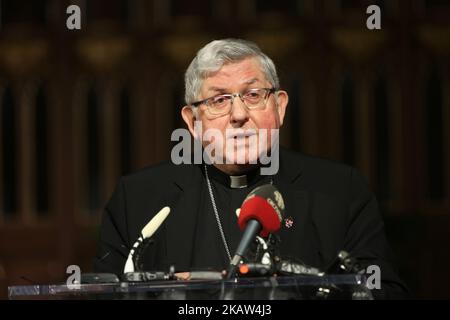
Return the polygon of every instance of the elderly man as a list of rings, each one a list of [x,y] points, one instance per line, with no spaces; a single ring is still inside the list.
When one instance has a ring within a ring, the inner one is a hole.
[[[376,265],[381,269],[382,288],[375,293],[379,297],[401,296],[405,289],[391,267],[391,254],[385,237],[383,224],[374,195],[369,191],[362,177],[352,167],[280,149],[278,165],[268,174],[262,174],[267,166],[260,159],[262,154],[269,155],[272,161],[278,161],[278,141],[273,133],[282,126],[288,101],[288,94],[280,88],[274,63],[253,43],[235,38],[210,42],[198,52],[185,73],[186,104],[180,112],[192,136],[202,143],[202,149],[206,150],[214,144],[213,151],[200,163],[176,165],[170,162],[150,167],[122,179],[106,207],[102,223],[100,244],[95,264],[96,271],[122,273],[130,249],[145,225],[162,208],[169,205],[171,213],[154,236],[154,242],[144,257],[144,270],[166,270],[173,264],[180,271],[206,269],[223,270],[227,268],[243,234],[238,226],[236,212],[249,192],[258,186],[269,183],[277,187],[284,199],[286,216],[278,233],[280,256],[299,259],[306,264],[324,270],[335,260],[339,250],[347,250],[365,266]],[[200,126],[203,134],[213,129],[220,135],[201,134],[195,129]]]

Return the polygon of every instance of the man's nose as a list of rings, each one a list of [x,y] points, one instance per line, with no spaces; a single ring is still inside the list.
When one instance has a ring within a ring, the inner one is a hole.
[[[236,124],[238,126],[243,123],[244,123],[248,120],[249,116],[248,110],[239,96],[235,96],[232,103],[231,118],[230,120],[232,124]]]

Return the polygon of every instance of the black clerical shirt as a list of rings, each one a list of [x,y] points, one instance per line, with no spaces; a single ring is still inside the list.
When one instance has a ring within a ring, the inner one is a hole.
[[[338,251],[345,250],[365,265],[377,265],[381,270],[382,291],[374,293],[379,297],[402,297],[406,289],[395,271],[392,254],[385,236],[384,227],[376,199],[362,176],[352,167],[334,162],[293,152],[280,148],[280,169],[273,177],[273,183],[283,196],[287,221],[283,221],[279,232],[281,257],[298,259],[308,265],[324,270],[335,261]],[[111,272],[122,275],[128,253],[144,227],[160,209],[168,205],[171,209],[170,214],[153,237],[154,242],[146,251],[144,259],[144,269],[166,271],[173,264],[179,272],[206,268],[220,270],[227,266],[228,259],[213,210],[202,165],[175,165],[169,162],[146,168],[136,173],[122,178],[106,207],[102,222],[99,246],[94,266],[96,272]],[[232,255],[237,246],[241,233],[238,227],[235,211],[242,203],[245,197],[256,185],[266,183],[270,177],[255,175],[256,179],[249,178],[248,188],[231,190],[224,174],[209,165],[210,178],[225,236]]]
[[[211,184],[214,199],[230,255],[233,256],[241,238],[242,232],[238,225],[238,218],[236,214],[236,209],[240,208],[247,195],[256,187],[264,184],[269,183],[273,180],[271,176],[263,176],[259,174],[259,169],[255,169],[245,174],[246,187],[233,188],[230,179],[230,177],[212,165],[207,165],[207,171]],[[213,269],[219,271],[226,269],[230,262],[230,259],[226,250],[224,242],[219,230],[218,222],[213,208],[211,196],[206,181],[205,167],[201,165],[201,171],[204,178],[200,191],[200,209],[198,213],[198,220],[195,231],[195,240],[192,261],[192,265],[195,270]]]

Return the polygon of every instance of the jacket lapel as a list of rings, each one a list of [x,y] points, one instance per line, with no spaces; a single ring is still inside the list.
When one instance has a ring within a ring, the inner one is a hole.
[[[317,266],[321,264],[320,241],[318,234],[313,222],[312,213],[313,205],[311,192],[302,187],[302,178],[303,168],[302,158],[297,155],[293,156],[289,151],[281,148],[280,161],[280,171],[275,180],[276,185],[283,196],[285,204],[285,216],[282,222],[281,229],[279,233],[281,241],[280,246],[280,252],[282,257],[299,257],[305,264]]]
[[[168,203],[170,203],[171,213],[167,220],[166,228],[167,258],[168,265],[174,265],[177,271],[188,270],[191,263],[191,260],[195,234],[195,229],[200,203],[199,187],[202,182],[202,176],[199,167],[195,165],[182,165],[174,167],[173,192],[167,195]]]

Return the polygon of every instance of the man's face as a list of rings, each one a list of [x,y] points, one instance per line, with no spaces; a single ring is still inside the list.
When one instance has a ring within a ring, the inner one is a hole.
[[[199,105],[196,120],[190,107],[184,107],[182,111],[183,118],[194,136],[193,121],[201,121],[203,134],[210,129],[216,129],[220,131],[224,142],[222,150],[217,150],[220,154],[215,155],[221,157],[229,171],[238,173],[241,169],[245,168],[247,163],[255,162],[254,156],[270,150],[271,143],[270,138],[272,129],[279,129],[282,124],[288,100],[287,92],[279,91],[268,96],[266,104],[264,108],[249,110],[239,97],[234,97],[230,113],[222,116],[214,116],[209,113],[205,104]],[[262,88],[272,88],[271,84],[267,81],[262,71],[258,60],[254,58],[248,58],[238,62],[224,65],[221,69],[204,80],[198,100],[202,100],[216,95],[228,93],[246,93],[249,89]],[[267,150],[259,150],[255,153],[253,148],[258,148],[260,139],[265,139]],[[245,135],[233,135],[233,129],[241,129]],[[205,148],[212,142],[212,138],[206,141],[202,138],[202,143]],[[239,153],[245,155],[245,161],[242,165],[242,158],[238,161],[237,157]],[[267,134],[265,136],[260,129],[266,129]],[[256,133],[256,137],[251,137],[252,132]],[[230,153],[233,148],[234,152]]]

